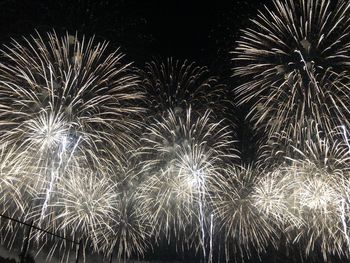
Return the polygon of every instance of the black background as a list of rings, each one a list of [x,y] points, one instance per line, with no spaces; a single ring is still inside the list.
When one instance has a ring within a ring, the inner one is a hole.
[[[220,60],[226,58],[228,51],[233,49],[234,41],[239,37],[239,29],[245,28],[249,23],[249,19],[255,17],[258,9],[263,7],[264,2],[271,6],[272,0],[257,1],[253,0],[213,0],[209,2],[193,0],[146,0],[142,1],[130,0],[52,0],[48,1],[38,0],[1,0],[0,5],[0,41],[5,44],[11,39],[35,33],[35,29],[42,33],[54,29],[59,32],[67,31],[72,34],[77,31],[88,36],[95,35],[98,40],[107,40],[115,48],[121,46],[123,51],[127,54],[129,59],[138,65],[142,65],[146,61],[156,58],[172,57],[197,61],[202,65],[208,65],[216,72]]]

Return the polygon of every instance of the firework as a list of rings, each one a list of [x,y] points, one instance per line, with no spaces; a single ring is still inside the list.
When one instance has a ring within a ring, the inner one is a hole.
[[[230,116],[229,112],[232,112],[233,104],[230,100],[230,93],[228,87],[220,82],[217,77],[211,76],[207,68],[198,66],[193,62],[174,60],[170,58],[163,62],[153,61],[146,64],[144,69],[137,72],[141,77],[143,87],[148,99],[147,103],[148,107],[152,114],[159,114],[171,110],[178,112],[185,112],[187,108],[191,106],[194,111],[200,111],[203,113],[209,108],[215,113],[221,116],[228,117]]]
[[[235,56],[234,60],[237,64],[234,74],[245,81],[236,90],[240,98],[240,104],[249,102],[252,106],[250,116],[258,128],[264,128],[269,135],[284,131],[289,133],[288,129],[297,125],[303,127],[305,122],[312,118],[327,132],[343,122],[349,128],[348,97],[350,93],[348,72],[349,68],[350,40],[349,36],[350,16],[350,3],[340,0],[333,4],[330,0],[296,0],[274,0],[274,8],[261,11],[251,27],[243,30],[238,46],[233,53]]]
[[[298,186],[290,177],[288,173],[289,170],[282,167],[271,172],[264,172],[262,176],[257,180],[250,197],[254,205],[258,210],[261,217],[268,218],[274,222],[279,227],[280,231],[284,231],[287,228],[293,228],[298,227],[302,224],[302,220],[298,217],[294,203],[294,191]]]
[[[305,163],[302,167],[299,163],[299,166],[289,168],[292,176],[288,179],[293,180],[295,186],[293,194],[291,195],[294,200],[292,204],[295,209],[296,214],[300,219],[302,223],[297,227],[291,225],[286,233],[291,236],[294,243],[301,243],[307,256],[311,253],[320,251],[326,261],[328,255],[333,255],[342,256],[348,254],[348,248],[347,233],[342,230],[348,231],[348,225],[347,210],[343,207],[345,200],[348,182],[341,175],[331,173],[319,168],[315,165]]]
[[[234,159],[235,155],[233,150],[232,138],[229,131],[219,122],[214,122],[209,111],[200,116],[188,109],[185,116],[181,114],[178,115],[170,109],[166,115],[159,120],[155,119],[153,123],[147,129],[142,138],[142,146],[138,154],[142,159],[142,175],[144,179],[139,188],[139,195],[140,203],[149,214],[150,220],[155,227],[154,232],[157,238],[164,236],[169,240],[178,240],[183,243],[190,242],[199,235],[204,227],[203,217],[205,213],[206,179],[216,177],[224,167],[225,162]]]
[[[253,252],[261,253],[265,251],[268,245],[272,244],[277,247],[279,228],[278,223],[266,217],[257,201],[257,197],[261,176],[260,172],[250,167],[238,167],[227,168],[225,176],[215,178],[210,185],[211,193],[211,198],[210,202],[213,210],[213,214],[218,227],[223,235],[223,239],[225,250],[227,260],[237,254],[242,256],[247,255],[249,258]],[[258,200],[263,200],[264,195],[260,195]]]
[[[144,208],[145,211],[150,211],[150,220],[154,228],[153,232],[157,238],[162,238],[164,235],[170,239],[170,237],[175,238],[181,242],[183,241],[183,230],[192,222],[193,212],[193,191],[191,191],[191,187],[179,178],[169,170],[157,175],[153,175],[140,185],[140,189],[138,197],[140,201],[140,205]],[[163,226],[165,227],[159,227],[159,225]]]
[[[136,106],[143,97],[137,88],[138,78],[129,70],[130,65],[123,62],[124,55],[117,51],[107,54],[107,43],[95,43],[94,38],[78,40],[78,36],[67,35],[61,38],[54,33],[50,33],[45,36],[36,35],[11,44],[3,49],[0,64],[0,127],[1,173],[2,177],[0,189],[3,193],[14,187],[12,203],[6,206],[26,211],[23,220],[33,220],[40,226],[50,226],[50,229],[84,232],[82,235],[88,236],[101,226],[108,225],[114,205],[112,187],[107,185],[108,181],[124,160],[125,154],[136,142],[133,136],[134,129],[139,127],[135,116],[142,112],[142,108]],[[96,247],[96,238],[89,236]],[[56,215],[57,210],[64,211],[60,216]]]
[[[18,145],[25,144],[28,149],[37,150],[41,153],[46,149],[57,151],[63,146],[67,149],[72,149],[79,138],[80,140],[76,150],[84,153],[89,161],[95,161],[108,154],[120,157],[124,148],[128,148],[131,138],[127,132],[137,125],[130,114],[141,111],[132,103],[141,98],[141,94],[136,89],[137,80],[135,76],[128,72],[129,65],[122,62],[123,55],[117,51],[110,54],[106,54],[107,43],[94,44],[94,39],[78,41],[77,36],[67,36],[60,38],[54,33],[50,33],[45,40],[39,35],[30,39],[24,39],[23,44],[16,42],[2,52],[4,57],[0,66],[1,78],[1,140],[7,142]],[[107,145],[116,152],[107,151],[108,147],[102,147],[103,151],[98,149],[99,144]]]
[[[267,144],[262,149],[262,154],[259,162],[260,166],[269,171],[262,180],[263,184],[257,190],[255,198],[257,206],[262,212],[266,213],[271,217],[275,217],[276,222],[280,221],[288,244],[300,244],[305,256],[315,252],[321,252],[326,261],[329,255],[335,255],[339,256],[348,255],[349,240],[348,235],[348,197],[347,193],[348,185],[349,163],[350,157],[346,131],[343,126],[325,133],[319,124],[311,120],[303,127],[298,125],[290,128],[289,132],[274,133],[270,138]],[[279,175],[270,178],[269,174],[275,174],[277,171]],[[267,194],[267,198],[263,197]]]
[[[278,169],[281,165],[287,167],[291,165],[299,160],[303,161],[308,160],[313,163],[317,163],[321,162],[320,165],[326,165],[324,162],[331,167],[341,167],[341,169],[347,169],[347,163],[349,148],[346,142],[347,139],[341,126],[326,133],[319,124],[312,120],[310,120],[302,126],[298,124],[289,128],[289,132],[284,131],[280,132],[276,132],[270,136],[268,141],[263,145],[260,148],[258,152],[259,157],[258,164],[259,166],[269,170]],[[326,154],[328,159],[322,159]]]
[[[147,156],[147,160],[143,162],[144,170],[155,170],[159,171],[165,168],[175,160],[183,160],[182,165],[186,164],[191,158],[195,158],[194,162],[186,167],[194,171],[200,169],[193,166],[201,165],[201,160],[204,164],[219,162],[226,158],[233,157],[233,141],[230,130],[221,123],[214,120],[210,111],[206,111],[202,116],[190,108],[184,114],[180,114],[173,110],[169,110],[166,115],[157,120],[155,117],[153,123],[149,125],[141,140],[142,146],[137,155]]]
[[[119,259],[124,258],[124,262],[132,256],[136,256],[138,257],[143,256],[145,252],[151,245],[151,226],[147,216],[148,215],[147,211],[142,210],[135,197],[135,189],[128,188],[130,189],[124,191],[119,194],[117,210],[118,211],[111,227],[113,231],[109,231],[105,229],[105,236],[102,241],[102,249],[106,254],[111,255]]]
[[[112,232],[111,226],[115,219],[116,210],[118,206],[118,196],[116,192],[117,188],[110,178],[110,176],[97,174],[91,170],[78,168],[69,175],[61,180],[58,184],[55,194],[57,200],[50,205],[55,214],[54,220],[57,221],[58,229],[73,233],[77,236],[80,234],[80,237],[75,237],[76,241],[85,235],[91,239],[96,251],[100,245],[96,242],[102,238],[98,237],[104,228]],[[110,242],[107,239],[103,242]]]
[[[22,170],[22,167],[26,167],[27,165],[21,157],[21,153],[14,151],[17,149],[6,148],[6,152],[3,148],[0,154],[0,175],[1,213],[5,213],[12,205],[16,205],[12,211],[13,213],[17,210],[23,213],[25,209],[25,203],[22,197],[21,189],[23,187],[21,179],[23,179],[28,176],[25,171]]]
[[[349,185],[348,177],[350,156],[347,146],[342,139],[335,140],[328,135],[318,131],[312,137],[306,138],[300,149],[294,148],[294,153],[290,159],[290,164],[288,167],[290,180],[295,184],[293,196],[295,201],[294,205],[297,209],[298,216],[302,219],[303,223],[296,231],[296,235],[295,239],[305,244],[305,252],[307,255],[311,252],[318,250],[322,252],[325,261],[328,255],[335,255],[339,256],[348,255],[349,242],[347,233],[348,229],[348,195],[347,193]]]

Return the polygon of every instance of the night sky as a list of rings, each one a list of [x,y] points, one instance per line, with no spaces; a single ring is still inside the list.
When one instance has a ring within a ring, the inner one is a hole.
[[[262,7],[264,3],[271,4],[271,0],[256,1],[256,0],[237,1],[231,0],[205,1],[173,0],[169,1],[153,0],[142,1],[130,0],[103,0],[99,1],[85,0],[63,0],[59,1],[53,0],[48,1],[36,0],[1,0],[0,5],[0,42],[7,43],[12,38],[17,38],[23,35],[33,34],[35,29],[41,32],[49,31],[54,28],[58,33],[67,31],[73,34],[76,30],[88,36],[95,35],[98,40],[108,40],[113,48],[121,46],[129,59],[140,65],[149,60],[169,57],[192,60],[209,67],[219,75],[223,62],[228,59],[228,52],[233,46],[239,35],[239,29],[245,28],[249,23],[249,19],[256,15],[258,8]]]

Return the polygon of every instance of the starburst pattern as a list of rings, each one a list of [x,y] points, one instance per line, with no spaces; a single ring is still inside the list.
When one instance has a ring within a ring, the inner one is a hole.
[[[50,222],[57,221],[57,228],[66,232],[70,231],[76,235],[75,240],[80,239],[82,235],[87,235],[97,250],[101,245],[97,242],[109,242],[101,236],[104,231],[112,231],[111,225],[114,224],[115,216],[118,212],[118,196],[115,184],[107,174],[99,174],[87,169],[79,168],[71,172],[73,173],[62,179],[58,184],[55,193],[57,200],[50,205],[55,214],[55,218]]]
[[[259,181],[261,177],[258,171],[250,167],[232,167],[226,170],[226,175],[215,179],[212,183],[210,187],[212,193],[211,200],[211,204],[216,221],[224,236],[223,240],[227,259],[236,254],[251,256],[253,252],[261,253],[266,250],[267,246],[270,244],[277,246],[278,232],[278,223],[271,220],[259,211],[262,209],[257,202],[256,194],[260,192],[256,191],[259,187]],[[264,197],[263,195],[258,197],[261,201]]]
[[[350,41],[349,36],[350,14],[350,6],[348,2],[340,0],[333,4],[328,0],[296,0],[275,0],[273,7],[260,11],[258,17],[252,21],[252,26],[242,31],[242,36],[234,53],[237,66],[234,74],[244,80],[236,90],[240,98],[240,104],[249,102],[252,106],[250,116],[257,128],[264,128],[269,135],[284,131],[290,134],[288,129],[297,125],[301,126],[311,118],[317,122],[327,132],[333,129],[344,121],[345,126],[349,127],[348,97],[350,93],[348,72],[349,68]]]
[[[152,61],[139,70],[131,69],[119,51],[109,52],[107,43],[96,43],[94,39],[68,35],[60,37],[55,33],[24,38],[3,47],[0,60],[0,212],[69,239],[65,240],[34,228],[31,240],[40,250],[49,247],[48,260],[56,253],[62,253],[62,261],[67,260],[80,240],[84,250],[125,261],[148,254],[153,247],[171,246],[180,254],[193,253],[205,262],[223,254],[227,262],[240,258],[260,257],[269,250],[298,245],[303,257],[321,253],[325,262],[332,256],[350,258],[350,194],[349,96],[350,4],[342,0],[274,0],[272,8],[261,11],[250,27],[242,31],[242,36],[234,52],[235,74],[243,82],[236,88],[240,105],[251,107],[248,118],[256,128],[265,131],[257,162],[248,166],[240,164],[233,137],[232,112],[231,90],[205,68],[192,63],[169,59],[163,62]],[[17,236],[24,236],[26,229],[13,222],[0,219],[1,241],[12,247]]]
[[[190,237],[197,238],[204,223],[201,219],[204,212],[203,204],[207,189],[206,182],[211,177],[215,178],[224,169],[225,161],[233,160],[236,156],[233,150],[232,138],[226,128],[213,120],[209,111],[202,116],[198,116],[188,108],[185,116],[169,110],[168,115],[158,120],[154,118],[154,123],[149,126],[142,138],[142,147],[138,155],[143,159],[141,167],[145,179],[140,186],[139,195],[140,203],[149,214],[150,220],[154,226],[154,232],[156,237],[160,238],[164,235],[168,240],[178,239],[186,243],[191,241]]]
[[[296,239],[305,244],[305,254],[318,250],[321,251],[325,260],[330,255],[335,255],[339,256],[348,255],[348,250],[343,247],[349,247],[349,242],[347,234],[348,228],[348,219],[347,215],[348,207],[347,199],[349,166],[350,157],[348,148],[343,140],[334,141],[329,135],[319,131],[310,138],[306,139],[303,144],[303,148],[294,148],[295,153],[290,159],[291,163],[288,167],[289,173],[289,179],[295,183],[294,192],[293,194],[298,215],[303,221],[302,226],[298,228]]]
[[[229,88],[225,84],[221,83],[219,77],[211,76],[208,69],[197,65],[194,62],[182,61],[184,62],[170,58],[162,62],[154,61],[147,63],[143,69],[137,72],[141,76],[143,89],[147,95],[147,107],[151,114],[161,114],[169,110],[177,112],[185,112],[187,108],[191,106],[194,111],[201,111],[203,114],[207,109],[211,109],[215,114],[232,120],[233,104],[230,99],[231,94]]]
[[[146,250],[151,247],[151,233],[152,233],[147,211],[143,210],[137,201],[135,197],[134,189],[130,189],[127,191],[121,192],[119,196],[117,209],[118,213],[114,222],[115,222],[112,226],[113,231],[108,231],[104,230],[106,233],[106,239],[102,239],[104,243],[101,248],[109,254],[114,253],[117,258],[126,260],[133,256],[143,256]]]
[[[95,43],[95,39],[68,35],[60,37],[54,33],[49,33],[45,36],[37,35],[13,42],[1,51],[2,57],[0,63],[0,118],[1,182],[0,189],[3,194],[2,210],[11,213],[21,210],[24,220],[32,220],[40,227],[47,227],[51,230],[63,231],[65,235],[71,235],[68,229],[87,238],[98,251],[100,246],[99,228],[112,229],[108,226],[116,207],[115,194],[111,180],[124,162],[125,155],[136,143],[134,132],[139,126],[138,116],[143,110],[138,105],[144,96],[138,89],[138,79],[130,69],[130,64],[124,63],[124,55],[117,51],[107,53],[107,43]]]

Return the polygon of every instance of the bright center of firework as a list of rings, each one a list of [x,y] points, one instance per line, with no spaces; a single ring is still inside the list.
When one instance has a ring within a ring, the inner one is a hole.
[[[203,186],[204,180],[204,175],[203,171],[199,170],[193,170],[191,174],[188,181],[189,187],[196,189],[198,189]]]
[[[30,120],[24,124],[26,128],[29,140],[40,147],[43,150],[47,149],[51,149],[56,146],[63,146],[67,140],[65,139],[67,132],[67,123],[63,121],[61,117],[54,116],[54,113],[50,112],[44,112],[35,118]]]
[[[41,136],[43,140],[43,144],[47,146],[48,147],[59,144],[65,145],[66,143],[66,138],[65,134],[61,131],[56,131],[52,129],[49,128],[51,127],[43,127],[42,131],[41,132]]]
[[[301,196],[301,200],[303,200],[305,205],[311,209],[327,209],[327,208],[334,200],[334,198],[335,194],[333,189],[327,185],[327,183],[322,180],[317,178],[313,180],[312,184],[309,185],[305,187],[304,191],[302,191]]]

